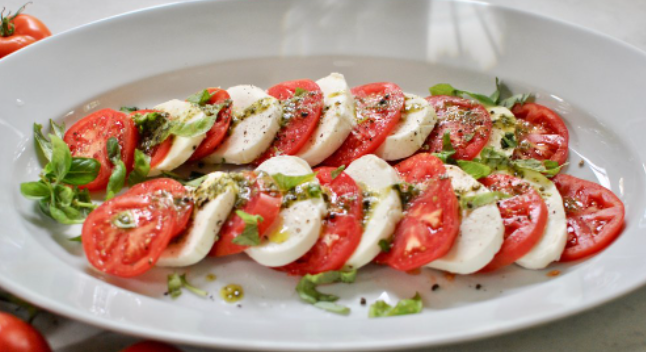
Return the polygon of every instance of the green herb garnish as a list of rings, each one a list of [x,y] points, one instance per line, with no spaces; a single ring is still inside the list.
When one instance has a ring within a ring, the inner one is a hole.
[[[341,166],[331,172],[331,176],[333,180],[341,174],[345,169],[345,165],[341,165]]]
[[[250,246],[256,246],[261,243],[259,233],[258,226],[259,222],[264,221],[263,217],[259,215],[252,215],[245,212],[241,210],[236,210],[236,214],[242,219],[245,224],[245,227],[242,233],[233,239],[232,242],[239,245]]]
[[[181,288],[185,288],[196,295],[204,297],[208,296],[208,292],[197,288],[188,283],[186,279],[186,274],[180,275],[175,273],[168,275],[167,279],[168,289],[168,293],[174,300],[182,294]]]
[[[423,308],[421,297],[417,292],[413,298],[400,300],[394,308],[382,300],[379,300],[370,306],[369,315],[370,318],[383,317],[388,317],[402,315],[417,314],[421,312]]]
[[[274,180],[278,186],[282,191],[289,191],[293,189],[297,186],[303,183],[311,181],[316,177],[315,173],[306,174],[306,175],[291,176],[285,175],[281,173],[271,175]]]
[[[318,291],[316,286],[321,285],[341,282],[344,283],[353,283],[356,278],[357,270],[349,271],[329,271],[314,275],[306,274],[299,282],[296,288],[300,298],[318,308],[326,310],[333,313],[346,315],[350,313],[350,308],[333,303],[339,299],[339,297],[331,294],[325,294]]]

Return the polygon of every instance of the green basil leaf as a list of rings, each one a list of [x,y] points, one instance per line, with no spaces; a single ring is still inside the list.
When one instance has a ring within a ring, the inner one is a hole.
[[[187,279],[186,278],[186,274],[181,274],[180,277],[183,287],[187,289],[193,293],[197,295],[205,297],[208,296],[208,292],[200,289],[188,283]]]
[[[341,166],[331,172],[331,176],[333,180],[334,179],[340,175],[345,169],[345,165],[341,165]]]
[[[116,194],[120,192],[124,186],[126,181],[126,173],[127,173],[125,165],[122,160],[119,160],[115,167],[114,167],[111,175],[110,176],[108,184],[106,188],[106,200],[113,198]]]
[[[74,224],[78,224],[83,222],[83,220],[77,219],[75,215],[71,217],[67,214],[69,214],[69,209],[74,209],[69,207],[57,207],[54,203],[50,203],[49,208],[49,215],[55,220],[60,223],[69,225]],[[70,214],[73,215],[75,214]]]
[[[500,101],[499,105],[505,107],[509,109],[511,109],[514,105],[519,104],[523,105],[530,97],[532,95],[528,94],[517,94],[505,99],[501,101]]]
[[[130,173],[128,179],[128,185],[134,185],[145,181],[147,177],[150,170],[150,157],[140,150],[135,148],[134,157],[134,165],[133,169]]]
[[[458,91],[462,94],[465,94],[476,100],[486,106],[495,106],[496,104],[492,99],[485,95],[480,94],[466,91]]]
[[[496,90],[488,97],[496,104],[499,102],[501,93],[502,87],[501,83],[498,77],[495,78],[495,82]]]
[[[271,175],[274,180],[280,189],[284,191],[289,191],[293,189],[297,186],[303,183],[311,181],[316,177],[316,174],[314,173],[304,175],[292,176],[285,175],[281,173],[276,173],[278,174]]]
[[[108,159],[112,162],[112,164],[116,166],[121,159],[121,148],[119,144],[118,139],[115,137],[110,137],[107,142]]]
[[[445,163],[451,162],[452,161],[452,157],[456,152],[453,146],[452,145],[450,135],[450,130],[446,130],[442,138],[443,144],[443,148],[442,152],[438,153],[433,153],[433,155],[437,157],[443,161]]]
[[[488,166],[494,170],[504,170],[510,167],[510,161],[508,157],[504,154],[497,151],[490,147],[485,147],[481,152],[480,159],[474,161],[480,162]]]
[[[208,177],[208,175],[203,175],[203,176],[187,181],[183,183],[186,186],[188,186],[196,188],[200,186]]]
[[[315,304],[322,301],[327,302],[332,302],[338,300],[338,297],[334,295],[321,293],[315,288],[319,285],[341,282],[346,283],[352,283],[356,280],[356,269],[349,271],[329,271],[314,275],[307,274],[301,279],[296,287],[296,291],[298,292],[300,298],[308,303]]]
[[[100,170],[100,164],[95,158],[73,157],[70,168],[62,182],[71,185],[85,185],[95,180]]]
[[[473,209],[496,202],[500,200],[510,198],[511,196],[505,193],[494,191],[492,192],[487,192],[472,196],[462,197],[460,200],[460,204],[463,209]]]
[[[441,83],[433,86],[429,88],[429,91],[432,96],[441,95],[453,96],[457,96],[459,91],[457,90],[449,84],[445,83]]]
[[[75,192],[72,188],[62,185],[54,185],[54,193],[57,205],[68,207],[71,206],[75,196]]]
[[[310,91],[307,90],[299,87],[298,86],[295,90],[294,96],[298,97],[306,94]]]
[[[72,158],[70,150],[66,143],[60,138],[54,135],[49,134],[49,137],[51,141],[52,145],[52,158],[50,162],[52,165],[52,170],[54,175],[58,181],[62,181],[70,170],[72,163]]]
[[[236,210],[236,214],[242,219],[245,224],[245,227],[242,233],[233,239],[232,242],[239,245],[252,246],[256,246],[260,244],[260,240],[258,228],[258,223],[264,220],[262,216],[258,215],[252,215],[245,212],[241,210]]]
[[[50,141],[45,137],[42,131],[42,125],[38,124],[39,123],[34,123],[33,128],[34,136],[35,140],[41,151],[47,160],[51,160],[52,156],[52,145]]]
[[[515,133],[513,132],[505,132],[501,140],[501,148],[504,149],[513,148],[517,147],[518,143],[517,144]]]
[[[539,172],[541,173],[546,171],[546,169],[542,162],[538,160],[534,159],[518,159],[520,160],[515,160],[511,162],[513,166],[517,168],[529,170]]]
[[[20,188],[21,194],[25,197],[31,199],[37,199],[49,197],[51,196],[50,186],[46,184],[41,181],[37,182],[31,182],[21,183]]]
[[[457,160],[457,165],[465,172],[474,178],[479,179],[487,176],[491,174],[492,170],[490,167],[484,164],[474,161],[461,160]]]
[[[351,308],[331,302],[324,301],[320,301],[313,304],[315,307],[333,313],[343,315],[347,315],[350,313],[350,309]]]
[[[547,170],[543,173],[548,177],[552,177],[559,173],[561,171],[562,167],[566,165],[567,164],[559,165],[557,161],[548,160],[544,160],[544,165],[546,169]]]
[[[182,287],[182,282],[181,278],[178,273],[175,273],[168,275],[167,279],[168,293],[171,297],[171,298],[175,299],[181,295],[182,293],[181,289]]]
[[[378,243],[379,246],[381,250],[381,252],[387,253],[390,252],[391,248],[391,241],[385,239],[381,239]]]
[[[201,106],[204,105],[210,100],[211,96],[211,95],[206,88],[202,91],[194,94],[188,97],[186,100],[191,103],[196,104]]]
[[[63,123],[59,125],[57,123],[50,119],[50,128],[54,133],[56,136],[62,139],[64,138],[65,130],[65,124]]]
[[[82,236],[80,235],[78,236],[67,239],[72,242],[77,242],[82,243]]]
[[[217,119],[219,110],[223,106],[220,104],[220,108],[215,109],[214,113],[198,120],[189,123],[185,123],[173,122],[171,132],[174,135],[182,137],[192,137],[196,135],[203,134],[209,131],[212,127]]]
[[[421,297],[417,292],[414,297],[410,299],[404,299],[399,301],[395,307],[390,306],[386,302],[379,300],[370,306],[369,315],[370,318],[381,317],[387,317],[403,315],[416,314],[421,312],[423,308]]]
[[[127,106],[123,106],[118,110],[125,113],[131,113],[139,110],[140,109],[134,106],[129,107]]]

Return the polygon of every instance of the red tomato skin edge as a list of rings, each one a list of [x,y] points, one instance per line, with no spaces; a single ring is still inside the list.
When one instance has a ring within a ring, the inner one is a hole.
[[[5,352],[51,352],[52,350],[45,338],[34,328],[29,324],[14,316],[8,313],[0,312],[0,351]]]

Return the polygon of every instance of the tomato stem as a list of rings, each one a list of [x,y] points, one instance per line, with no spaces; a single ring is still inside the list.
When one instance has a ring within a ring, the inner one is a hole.
[[[15,31],[15,26],[13,23],[14,19],[23,12],[27,5],[32,4],[32,1],[26,3],[18,9],[12,17],[10,10],[5,17],[4,15],[6,8],[5,6],[0,13],[0,20],[1,24],[0,29],[0,37],[8,37],[12,35]]]

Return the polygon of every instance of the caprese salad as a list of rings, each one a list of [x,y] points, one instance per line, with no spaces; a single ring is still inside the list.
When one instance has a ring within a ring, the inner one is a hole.
[[[513,264],[529,269],[543,269],[553,262],[579,260],[605,249],[622,231],[625,209],[620,199],[607,189],[595,183],[560,173],[567,160],[569,135],[564,121],[548,107],[527,100],[530,96],[522,93],[502,100],[497,80],[495,92],[489,96],[463,91],[446,84],[431,86],[428,98],[405,92],[393,82],[378,82],[350,88],[343,75],[334,73],[315,82],[307,79],[284,82],[266,90],[250,85],[205,89],[183,100],[175,99],[150,108],[101,109],[83,118],[68,129],[51,121],[51,134],[45,136],[39,123],[34,125],[35,142],[47,162],[38,181],[21,184],[22,195],[37,200],[43,213],[64,224],[83,223],[81,241],[90,265],[104,273],[124,277],[137,276],[156,266],[171,267],[191,266],[209,256],[219,257],[243,253],[260,264],[293,275],[305,276],[298,288],[302,299],[326,309],[343,313],[343,307],[332,305],[332,298],[315,291],[316,284],[353,281],[356,270],[372,262],[405,271],[428,267],[456,274],[488,273]],[[227,171],[202,172],[207,165],[247,165]],[[106,202],[93,204],[90,192],[105,191]],[[192,165],[191,176],[181,177],[174,171],[182,165]],[[396,314],[397,308],[387,307],[373,314]],[[403,304],[418,305],[419,300],[411,299]]]

